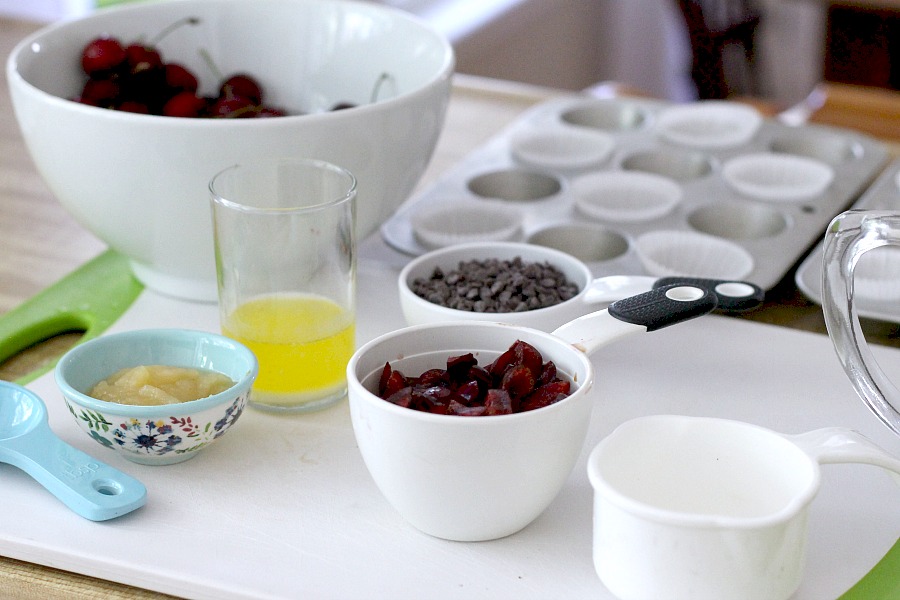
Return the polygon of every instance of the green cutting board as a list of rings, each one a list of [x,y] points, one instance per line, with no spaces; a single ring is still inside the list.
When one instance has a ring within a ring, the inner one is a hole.
[[[838,599],[840,600],[868,600],[881,599],[885,600],[900,599],[900,538],[880,561],[856,584]]]
[[[98,256],[15,308],[0,316],[0,364],[24,351],[59,335],[69,333],[80,334],[79,343],[98,336],[119,318],[142,292],[144,286],[134,278],[126,258],[112,250],[108,250]],[[59,357],[55,355],[14,380],[23,385],[52,369]]]

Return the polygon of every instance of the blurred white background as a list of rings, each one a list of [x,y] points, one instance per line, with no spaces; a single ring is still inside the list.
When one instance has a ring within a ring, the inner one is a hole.
[[[574,90],[582,89],[603,81],[617,81],[656,96],[677,101],[691,100],[697,94],[690,75],[691,50],[687,27],[675,0],[368,0],[387,4],[413,13],[430,22],[453,42],[458,55],[458,72]],[[821,0],[751,0],[759,16],[752,86],[747,86],[746,77],[732,73],[738,93],[748,93],[788,106],[802,100],[822,78],[827,3]],[[0,13],[46,21],[83,14],[99,5],[117,3],[125,0],[0,0]],[[695,0],[713,16],[747,0]]]

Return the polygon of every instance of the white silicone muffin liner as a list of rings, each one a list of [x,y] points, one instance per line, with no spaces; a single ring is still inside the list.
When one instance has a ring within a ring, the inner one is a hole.
[[[486,202],[446,202],[441,204],[423,206],[411,216],[411,223],[415,237],[425,248],[436,249],[460,243],[482,241],[509,241],[517,238],[521,235],[522,216],[520,211],[507,204],[499,205]]]
[[[892,300],[900,300],[900,248],[892,247],[881,247],[863,254],[854,270],[854,295],[861,298],[883,301]]]
[[[645,221],[662,217],[671,212],[683,197],[682,187],[675,181],[669,178],[651,173],[632,171],[602,171],[581,176],[572,182],[575,206],[585,215],[601,221],[626,222]]]
[[[601,131],[571,127],[552,127],[521,132],[510,139],[511,152],[517,160],[527,165],[540,168],[561,169],[583,169],[599,165],[608,160],[613,150],[615,143],[612,135]]]
[[[889,322],[900,323],[900,267],[895,261],[900,261],[900,257],[889,253],[878,259],[880,252],[887,250],[900,251],[894,246],[876,248],[862,255],[854,271],[854,290],[855,306],[859,316]],[[900,159],[895,159],[876,179],[864,193],[849,208],[856,210],[881,210],[900,211]],[[796,284],[805,295],[818,304],[822,304],[823,244],[821,240],[824,229],[819,234],[820,241],[798,267],[794,277]],[[879,261],[890,263],[885,266],[878,266]]]
[[[822,194],[831,184],[834,178],[834,170],[828,165],[818,160],[797,155],[766,153],[754,153],[740,156],[729,160],[722,167],[722,178],[738,192],[757,199],[773,201],[798,201],[812,199]]]
[[[656,277],[683,276],[728,279],[743,279],[753,270],[754,259],[744,248],[732,242],[710,235],[696,232],[679,230],[660,230],[646,233],[637,237],[635,247],[638,257],[648,273]]]
[[[698,148],[720,148],[737,146],[747,143],[758,131],[762,122],[762,118],[758,111],[751,106],[722,101],[705,101],[691,104],[673,106],[660,112],[658,119],[658,132],[663,139],[681,145]]]
[[[451,241],[422,243],[428,233],[415,234],[411,217],[428,206],[442,205],[452,200],[503,205],[504,210],[521,210],[521,230],[510,239],[561,248],[581,256],[596,277],[611,275],[648,275],[635,250],[636,237],[650,231],[671,230],[704,233],[741,246],[753,259],[753,270],[744,278],[767,290],[775,286],[819,238],[833,216],[859,197],[888,160],[887,148],[875,139],[858,132],[819,125],[788,126],[774,119],[764,119],[751,139],[744,144],[727,147],[701,147],[673,143],[660,134],[659,117],[676,105],[640,98],[602,99],[571,95],[540,102],[460,160],[414,196],[381,226],[382,237],[391,248],[413,257]],[[782,163],[784,156],[813,159],[831,166],[835,175],[823,192],[804,201],[783,201],[784,193],[775,202],[739,192],[723,178],[722,166],[737,157],[763,153]],[[577,193],[577,181],[594,173],[625,173],[661,176],[677,183],[683,194],[672,209],[651,208],[630,200],[604,199],[588,202]],[[598,164],[579,168],[576,149],[553,149],[546,132],[567,130],[599,133],[613,137],[614,146],[609,156]],[[524,140],[549,142],[529,163],[523,154]],[[454,242],[488,238],[480,233],[452,238]],[[543,152],[564,154],[558,164]],[[717,109],[717,105],[703,103],[704,112]],[[660,216],[649,216],[658,209]]]

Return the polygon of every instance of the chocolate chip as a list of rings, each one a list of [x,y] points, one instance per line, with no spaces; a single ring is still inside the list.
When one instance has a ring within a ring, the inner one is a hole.
[[[579,291],[575,284],[568,281],[564,273],[549,263],[527,263],[518,256],[511,260],[495,259],[460,261],[456,269],[445,272],[437,267],[429,278],[416,278],[411,287],[415,294],[432,303],[460,310],[491,313],[518,312],[552,306],[576,296]]]

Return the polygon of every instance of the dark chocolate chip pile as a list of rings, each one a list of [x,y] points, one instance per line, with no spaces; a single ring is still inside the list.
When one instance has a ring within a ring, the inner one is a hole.
[[[573,297],[579,293],[577,285],[569,281],[559,269],[549,263],[525,262],[519,257],[510,260],[493,259],[460,261],[457,268],[446,273],[438,266],[429,278],[418,278],[412,282],[411,289],[418,296],[432,303],[455,309],[473,312],[495,313],[518,312],[553,306]]]

